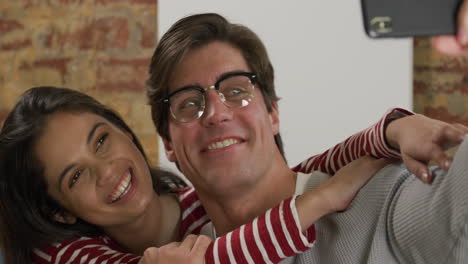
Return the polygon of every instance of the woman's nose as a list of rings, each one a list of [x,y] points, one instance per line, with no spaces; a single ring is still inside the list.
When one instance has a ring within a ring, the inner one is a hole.
[[[115,169],[114,163],[111,159],[107,161],[102,161],[96,166],[95,173],[97,178],[97,182],[99,186],[103,186],[108,184],[111,183],[113,178],[118,177],[117,172]]]

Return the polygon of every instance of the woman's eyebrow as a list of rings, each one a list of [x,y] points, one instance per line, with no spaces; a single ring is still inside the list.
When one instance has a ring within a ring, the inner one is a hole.
[[[105,123],[103,122],[99,122],[95,124],[90,131],[87,138],[87,143],[88,145],[94,136],[95,132],[100,126],[105,125]]]
[[[57,188],[59,192],[62,192],[61,185],[62,187],[63,178],[64,180],[65,176],[76,164],[72,164],[68,166],[61,172],[61,173],[59,177]]]
[[[60,192],[61,192],[61,188],[63,180],[65,177],[65,175],[77,164],[72,164],[68,166],[60,173],[58,181],[58,185],[57,187]],[[97,129],[101,126],[105,125],[105,123],[103,122],[97,122],[97,123],[93,125],[93,126],[88,134],[86,144],[90,144],[91,141]]]

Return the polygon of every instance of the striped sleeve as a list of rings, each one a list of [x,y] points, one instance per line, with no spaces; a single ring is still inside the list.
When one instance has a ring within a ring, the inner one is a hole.
[[[415,114],[410,111],[400,108],[395,108],[388,111],[377,123],[366,129],[350,137],[321,154],[316,155],[309,158],[293,168],[294,172],[310,173],[317,170],[332,175],[341,168],[352,161],[357,159],[365,155],[370,155],[377,158],[395,158],[400,159],[401,157],[399,152],[393,149],[386,143],[385,136],[385,126],[391,121],[401,117]]]
[[[295,205],[296,196],[295,196],[284,201],[250,223],[246,224],[222,237],[216,239],[209,247],[205,255],[205,264],[220,263],[220,264],[235,263],[277,263],[287,257],[301,253],[312,247],[315,240],[315,231],[314,226],[310,227],[305,234],[301,232],[299,219]]]
[[[202,206],[200,201],[193,187],[188,187],[178,191],[178,198],[180,206],[182,212],[182,216],[180,230],[180,240],[190,234],[200,234],[201,229],[210,221],[203,206]]]
[[[41,249],[35,249],[32,255],[34,263],[43,264],[49,264],[53,263],[58,264],[72,263],[93,264],[105,263],[108,264],[135,264],[139,263],[141,256],[125,253],[116,246],[109,238],[103,237],[97,237],[93,238],[89,237],[83,237],[75,239],[69,240],[61,243],[57,243]]]

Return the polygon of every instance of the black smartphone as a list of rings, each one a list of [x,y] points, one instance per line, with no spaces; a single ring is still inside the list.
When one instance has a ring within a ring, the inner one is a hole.
[[[456,25],[458,9],[461,4],[462,0],[361,0],[365,31],[370,38],[393,38],[423,36],[446,35],[451,35],[456,34]]]

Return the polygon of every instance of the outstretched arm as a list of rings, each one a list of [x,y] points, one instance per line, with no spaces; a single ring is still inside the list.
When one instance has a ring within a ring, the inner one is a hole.
[[[294,171],[306,173],[317,170],[333,175],[337,170],[353,160],[365,155],[369,155],[379,158],[394,158],[399,159],[403,158],[403,161],[410,171],[425,182],[430,182],[431,178],[427,166],[428,161],[434,161],[443,168],[447,169],[451,159],[443,153],[447,148],[460,143],[464,135],[468,133],[468,128],[460,124],[450,124],[420,115],[415,114],[403,109],[395,108],[385,114],[383,118],[370,127],[352,136],[321,154],[313,156],[293,168]]]
[[[366,129],[355,134],[322,153],[317,155],[312,156],[292,169],[297,172],[310,173],[313,171],[320,171],[328,174],[333,175],[341,168],[350,162],[363,156],[368,155],[378,158],[389,158],[400,159],[400,154],[398,150],[394,149],[386,143],[386,137],[385,130],[388,124],[397,118],[401,118],[406,116],[413,115],[413,113],[404,109],[398,108],[394,108],[389,111],[376,123]]]

